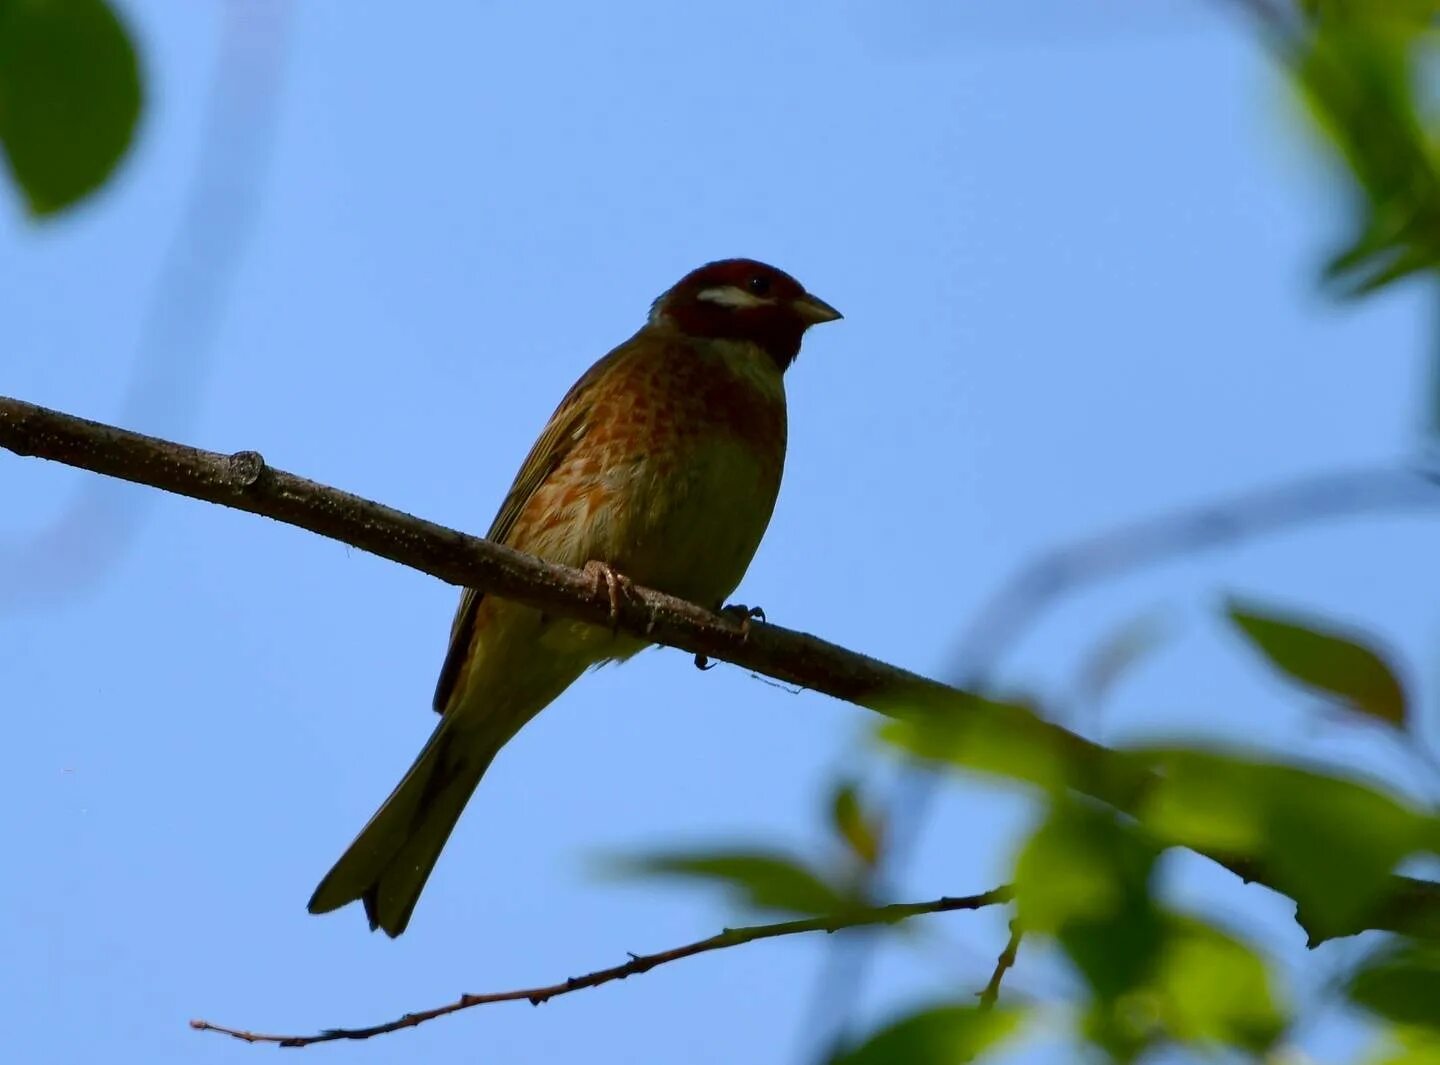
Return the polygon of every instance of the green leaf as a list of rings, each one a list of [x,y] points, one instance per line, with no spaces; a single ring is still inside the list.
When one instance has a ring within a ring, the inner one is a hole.
[[[1157,985],[1161,1000],[1162,1025],[1170,1038],[1189,1043],[1209,1043],[1234,1046],[1258,1052],[1269,1048],[1284,1032],[1288,1021],[1274,999],[1265,960],[1244,944],[1199,921],[1177,920],[1163,953]]]
[[[1400,1024],[1428,1028],[1440,1036],[1440,947],[1430,943],[1404,942],[1390,947],[1369,958],[1351,977],[1346,986],[1350,999],[1376,1015]]]
[[[742,902],[759,909],[776,910],[804,914],[824,914],[840,912],[860,904],[857,900],[838,890],[800,861],[784,854],[755,851],[716,851],[691,853],[662,853],[623,860],[617,865],[621,872],[630,875],[689,878],[725,885]]]
[[[1143,823],[1160,840],[1198,849],[1250,857],[1264,850],[1268,831],[1264,809],[1258,799],[1254,764],[1200,751],[1182,750],[1159,750],[1150,756],[1162,769],[1162,777],[1149,793],[1140,813]]]
[[[1099,998],[1111,1001],[1149,978],[1161,944],[1161,921],[1150,894],[1150,879],[1159,850],[1108,810],[1063,799],[1055,802],[1046,820],[1027,842],[1015,865],[1017,920],[1026,931],[1054,935]]]
[[[858,1045],[830,1059],[830,1065],[951,1065],[974,1060],[980,1055],[997,1047],[1018,1030],[1023,1016],[1018,1010],[1000,1008],[982,1011],[975,1005],[940,1005],[911,1013],[887,1025]]]
[[[1422,1029],[1398,1029],[1386,1033],[1381,1045],[1374,1054],[1366,1059],[1366,1065],[1440,1065],[1440,1038]]]
[[[1416,18],[1419,4],[1405,0],[1378,3],[1373,0],[1311,0],[1320,15],[1309,32],[1297,35],[1287,47],[1293,77],[1318,127],[1349,170],[1355,190],[1355,234],[1348,248],[1333,257],[1325,276],[1343,295],[1360,296],[1440,263],[1440,171],[1414,86],[1433,41],[1425,32],[1429,18]]]
[[[1063,787],[1073,776],[1071,752],[1060,746],[1054,734],[1042,729],[1035,711],[1023,704],[999,701],[968,693],[957,693],[947,698],[937,698],[924,705],[890,708],[894,719],[879,725],[878,738],[919,758],[948,763],[971,770],[1014,778],[1052,791]]]
[[[1403,686],[1384,657],[1355,634],[1310,620],[1285,615],[1250,604],[1244,606],[1232,600],[1227,609],[1228,617],[1273,666],[1301,684],[1335,698],[1350,710],[1401,728],[1408,723],[1408,702]]]
[[[124,28],[104,0],[0,0],[0,148],[30,210],[37,215],[51,214],[69,206],[103,184],[131,143],[142,102],[138,60]]]
[[[1309,18],[1345,19],[1352,21],[1365,21],[1373,23],[1396,22],[1406,23],[1416,28],[1422,28],[1434,18],[1440,6],[1435,0],[1301,0],[1301,7]]]
[[[853,783],[843,782],[836,788],[831,800],[831,824],[838,837],[845,843],[852,854],[866,867],[873,867],[878,861],[881,848],[881,834],[878,819],[868,814],[861,806],[857,791]]]
[[[1166,915],[1155,962],[1149,977],[1114,998],[1097,998],[1083,1015],[1082,1029],[1087,1037],[1119,1061],[1131,1061],[1148,1049],[1163,1043],[1181,1043],[1207,1049],[1236,1048],[1263,1053],[1285,1033],[1289,1018],[1275,1002],[1265,961],[1242,943],[1209,926],[1189,918]]]
[[[1160,844],[1148,833],[1110,810],[1060,796],[1019,855],[1014,876],[1019,923],[1027,932],[1052,935],[1090,987],[1093,997],[1082,1015],[1083,1034],[1117,1061],[1130,1061],[1165,1041],[1260,1050],[1271,1047],[1285,1029],[1288,1020],[1273,996],[1265,962],[1244,944],[1207,925],[1163,911],[1153,896],[1152,881]]]
[[[1154,1020],[1144,1011],[1142,992],[1151,985],[1164,948],[1165,922],[1151,895],[1151,879],[1159,849],[1113,812],[1059,795],[1045,820],[1022,849],[1014,875],[1018,922],[1028,933],[1052,934],[1092,991],[1092,1005],[1085,1015],[1083,1029],[1087,1037],[1118,1061],[1132,1060],[1153,1038]]]
[[[1028,931],[1054,934],[1075,921],[1112,918],[1148,895],[1148,881],[1159,850],[1120,822],[1116,815],[1100,807],[1062,798],[1054,803],[1046,819],[1024,845],[1016,862],[1015,877],[1019,923]]]
[[[1260,863],[1275,887],[1296,900],[1312,930],[1347,930],[1388,884],[1388,876],[1405,856],[1433,849],[1440,838],[1440,823],[1389,795],[1355,781],[1237,756],[1183,749],[1134,751],[1136,759],[1157,768],[1160,778],[1137,813],[1144,825],[1159,841],[1222,853]]]

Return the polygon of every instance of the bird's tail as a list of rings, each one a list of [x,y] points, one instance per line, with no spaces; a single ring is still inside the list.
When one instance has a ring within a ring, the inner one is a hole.
[[[316,889],[307,907],[311,913],[325,913],[362,898],[371,929],[382,928],[391,938],[403,933],[432,869],[472,793],[497,752],[516,732],[515,721],[493,718],[480,725],[452,713],[443,718],[410,769]]]

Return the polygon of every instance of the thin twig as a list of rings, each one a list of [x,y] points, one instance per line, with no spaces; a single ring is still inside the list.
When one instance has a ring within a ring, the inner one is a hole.
[[[157,439],[0,396],[0,447],[266,516],[379,555],[454,584],[481,589],[568,618],[617,627],[653,642],[717,658],[787,683],[812,689],[884,714],[897,714],[920,707],[942,708],[959,722],[987,720],[989,726],[1010,730],[1018,742],[1049,752],[1075,771],[1070,783],[1077,791],[1134,814],[1156,778],[1129,758],[1016,707],[987,704],[960,690],[805,634],[753,620],[748,623],[638,585],[622,598],[617,620],[606,590],[587,575],[270,467],[255,451],[223,455]],[[1304,912],[1295,915],[1313,943],[1374,928],[1440,939],[1440,883],[1393,875],[1372,909],[1342,926],[1321,924]],[[1209,850],[1202,852],[1249,882],[1270,883],[1275,879],[1259,864]],[[1415,482],[1395,470],[1381,469],[1368,475],[1394,492],[1399,477],[1408,503],[1417,503]],[[1368,497],[1375,508],[1392,495],[1382,493]],[[1440,505],[1440,493],[1430,487],[1428,500]],[[1111,560],[1114,553],[1100,549],[1094,557]]]
[[[722,930],[718,935],[650,955],[631,954],[628,962],[545,986],[484,994],[466,994],[449,1004],[405,1015],[393,1021],[368,1027],[327,1029],[311,1035],[284,1035],[257,1033],[196,1020],[190,1021],[193,1029],[217,1032],[251,1043],[272,1043],[287,1047],[301,1047],[338,1040],[362,1040],[414,1026],[476,1006],[513,1001],[527,1001],[536,1006],[556,997],[644,973],[655,967],[708,952],[734,947],[760,940],[813,932],[831,933],[841,929],[898,923],[919,915],[977,909],[1010,901],[1014,892],[1008,887],[1001,887],[982,894],[868,908],[848,913]]]
[[[1012,919],[1009,925],[1009,938],[1007,944],[998,957],[996,964],[989,981],[984,989],[979,994],[979,1010],[991,1010],[996,1004],[1002,980],[1006,972],[1014,966],[1021,939],[1023,934],[1017,920]]]
[[[1239,494],[1120,525],[1051,550],[1019,569],[985,601],[957,642],[953,673],[963,685],[980,691],[989,687],[1005,657],[1058,602],[1091,586],[1168,562],[1320,522],[1382,512],[1440,508],[1440,490],[1435,472],[1387,466],[1319,474],[1254,489]],[[874,867],[873,877],[897,878],[897,870],[917,847],[923,824],[941,780],[928,763],[912,762],[888,805],[891,829],[885,860]],[[827,987],[824,993],[830,1015],[846,1018],[851,1010],[834,1008],[834,1000],[854,1001],[860,992],[867,962],[865,954],[843,960],[837,944],[833,966],[849,965],[848,976],[832,976],[830,984],[846,981],[844,988]],[[1422,890],[1409,883],[1385,904],[1405,910],[1431,891],[1440,907],[1440,887],[1424,880]],[[1440,911],[1437,907],[1429,932],[1412,927],[1412,934],[1440,936]],[[1334,936],[1307,926],[1312,946]],[[1228,864],[1248,882],[1249,874]]]

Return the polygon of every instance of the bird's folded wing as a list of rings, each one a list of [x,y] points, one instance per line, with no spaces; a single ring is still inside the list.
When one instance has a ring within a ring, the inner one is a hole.
[[[596,363],[572,387],[556,409],[522,465],[491,526],[486,538],[494,542],[507,543],[516,522],[529,500],[561,464],[586,432],[595,395],[593,386],[607,368],[624,356],[629,346],[627,342]],[[433,702],[435,712],[444,714],[451,700],[462,669],[470,653],[479,608],[484,593],[465,588],[453,622],[449,646],[438,680]]]

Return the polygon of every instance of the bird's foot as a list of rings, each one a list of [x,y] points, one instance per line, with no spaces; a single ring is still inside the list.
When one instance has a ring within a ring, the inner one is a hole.
[[[740,619],[742,641],[748,639],[751,619],[766,621],[765,611],[759,607],[751,607],[739,604],[733,604],[720,607],[718,611],[722,616]],[[706,672],[715,665],[704,653],[696,653],[694,661],[696,668]]]
[[[751,619],[763,622],[767,620],[765,610],[759,606],[752,607],[739,604],[731,604],[722,607],[719,611],[720,615],[740,620],[742,640],[748,639]]]
[[[590,577],[594,583],[594,594],[598,594],[603,583],[608,592],[610,608],[610,624],[612,631],[618,631],[622,598],[629,595],[633,586],[631,579],[618,572],[607,563],[597,560],[589,560],[582,569]]]

